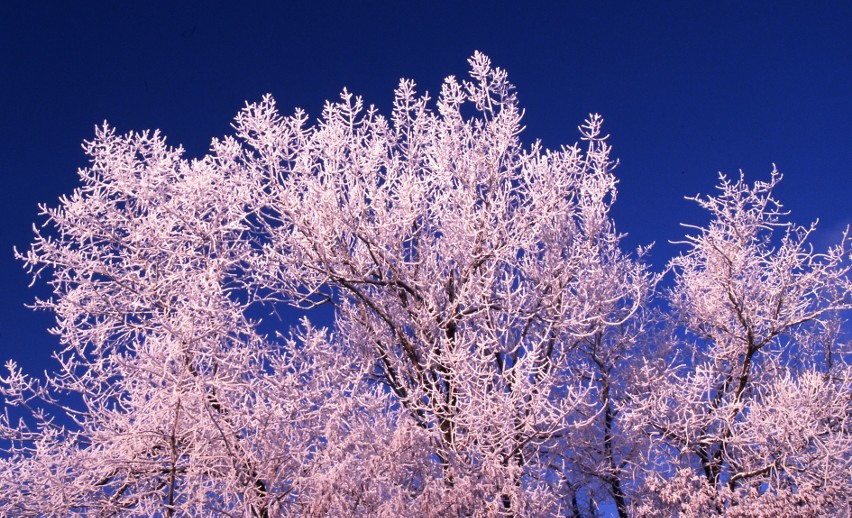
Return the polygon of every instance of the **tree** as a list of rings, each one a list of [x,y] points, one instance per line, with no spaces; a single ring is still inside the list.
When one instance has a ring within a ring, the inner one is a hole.
[[[617,237],[607,215],[615,190],[608,147],[600,131],[601,118],[593,115],[580,130],[588,146],[543,153],[538,144],[524,152],[519,141],[520,111],[505,73],[478,53],[471,60],[473,82],[458,83],[452,76],[444,84],[434,113],[427,109],[428,97],[416,97],[413,83],[404,80],[397,91],[390,123],[345,91],[339,103],[327,104],[318,127],[306,129],[302,113],[283,119],[270,99],[249,106],[237,119],[237,135],[249,145],[246,166],[267,179],[263,191],[269,196],[262,209],[266,245],[255,270],[266,274],[258,284],[308,305],[334,302],[338,326],[378,378],[395,395],[402,409],[427,433],[445,491],[461,501],[476,497],[456,509],[466,513],[484,505],[491,512],[511,513],[564,506],[556,466],[573,428],[594,418],[576,411],[588,404],[589,388],[572,357],[578,338],[619,325],[641,306],[645,279],[641,272],[615,272],[633,266],[617,252]],[[621,274],[625,282],[612,286],[607,274]],[[464,118],[465,104],[471,103],[478,116]]]
[[[852,435],[850,431],[852,385],[849,344],[838,341],[837,312],[852,306],[847,245],[850,239],[845,234],[840,244],[824,253],[814,253],[806,240],[814,229],[783,222],[785,214],[771,193],[782,177],[775,169],[769,181],[747,185],[742,177],[735,182],[720,176],[720,195],[694,199],[713,216],[708,228],[692,227],[697,233],[686,237],[687,252],[671,261],[676,283],[668,294],[683,345],[678,349],[684,362],[659,368],[647,367],[646,386],[635,395],[629,411],[634,430],[650,434],[652,447],[648,456],[646,488],[661,510],[678,505],[686,515],[768,516],[779,515],[814,516],[848,511],[852,489]],[[652,510],[645,506],[640,513],[649,514]]]
[[[26,254],[19,254],[35,277],[48,273],[55,296],[35,304],[57,314],[59,371],[39,381],[26,376],[12,362],[2,389],[7,402],[30,410],[22,421],[0,420],[7,453],[0,466],[0,510],[13,514],[254,515],[484,515],[595,514],[599,503],[611,503],[622,516],[676,502],[688,512],[702,494],[718,513],[794,501],[826,509],[848,505],[845,481],[820,486],[816,474],[849,466],[849,352],[838,336],[837,312],[851,305],[844,248],[817,256],[804,247],[807,231],[792,227],[776,249],[765,235],[779,224],[767,184],[723,183],[723,196],[700,201],[717,219],[689,240],[691,251],[672,262],[676,285],[668,294],[673,317],[667,320],[651,302],[659,280],[637,254],[624,253],[610,213],[617,184],[600,116],[592,115],[580,128],[583,144],[552,151],[520,143],[521,111],[506,73],[477,52],[471,59],[471,81],[446,78],[434,110],[411,81],[401,80],[389,120],[345,90],[313,126],[302,111],[283,117],[269,96],[236,115],[235,136],[213,141],[209,155],[189,162],[156,133],[119,136],[105,125],[85,147],[93,164],[80,172],[83,185],[54,208],[42,208],[48,224]],[[786,449],[761,436],[791,401],[801,405],[800,424],[813,431],[801,446]],[[319,305],[334,308],[331,329],[319,329],[305,317],[289,332],[274,316],[297,314],[286,305],[308,312]],[[830,405],[805,412],[801,400],[815,393]]]
[[[389,438],[379,434],[384,397],[364,385],[363,374],[323,334],[306,323],[302,331],[283,343],[273,343],[257,333],[255,324],[248,319],[242,275],[252,248],[247,222],[255,194],[249,172],[235,165],[238,149],[233,139],[213,143],[210,157],[192,163],[179,159],[181,150],[169,148],[157,134],[132,134],[121,138],[105,126],[85,147],[93,166],[80,172],[83,185],[55,209],[42,209],[55,231],[47,235],[37,229],[35,243],[23,259],[36,275],[49,268],[55,298],[36,302],[36,307],[54,311],[63,349],[57,356],[60,370],[40,383],[27,378],[10,362],[10,375],[4,379],[6,401],[32,409],[32,420],[13,425],[6,416],[1,426],[11,454],[3,461],[0,497],[4,514],[27,515],[113,514],[158,515],[227,513],[265,516],[303,508],[300,495],[311,491],[313,469],[321,469],[326,436],[349,441],[357,455],[359,447]],[[44,406],[55,406],[66,419],[58,421]],[[329,425],[348,420],[351,435],[340,425],[328,430]]]

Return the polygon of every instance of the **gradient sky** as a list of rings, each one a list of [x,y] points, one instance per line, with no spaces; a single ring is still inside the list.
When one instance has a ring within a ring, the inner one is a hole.
[[[23,307],[46,288],[28,288],[29,279],[11,253],[13,246],[27,249],[40,202],[52,205],[77,185],[76,169],[87,164],[79,143],[92,137],[94,126],[106,120],[121,132],[160,128],[173,145],[182,144],[190,157],[204,154],[212,137],[230,133],[230,121],[245,102],[272,93],[285,113],[298,105],[316,117],[325,99],[335,98],[344,85],[387,114],[399,77],[413,78],[423,90],[435,93],[446,75],[466,75],[466,60],[476,49],[488,54],[496,65],[507,69],[526,111],[524,140],[540,139],[550,148],[578,140],[577,126],[590,111],[603,114],[619,164],[620,194],[613,214],[629,248],[656,241],[651,260],[659,270],[678,248],[666,242],[683,235],[678,222],[703,223],[707,218],[682,196],[711,192],[720,170],[736,175],[741,168],[751,180],[767,178],[774,162],[786,176],[777,194],[800,224],[820,217],[817,247],[835,242],[852,217],[849,201],[852,186],[852,2],[634,2],[354,2],[221,2],[31,2],[20,0],[0,4],[0,169],[4,186],[0,191],[0,283],[0,360],[14,357],[30,372],[52,367],[46,359],[59,341],[45,332],[53,319]]]

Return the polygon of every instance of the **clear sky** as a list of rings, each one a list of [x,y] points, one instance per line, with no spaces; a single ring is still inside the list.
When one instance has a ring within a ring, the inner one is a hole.
[[[29,278],[12,256],[12,247],[27,248],[39,203],[53,204],[77,184],[76,169],[87,164],[79,145],[105,119],[121,132],[158,128],[193,156],[204,154],[211,138],[229,133],[232,118],[245,102],[272,92],[283,112],[298,106],[317,116],[325,99],[334,98],[344,86],[387,112],[399,77],[408,77],[433,94],[447,75],[464,76],[472,51],[481,50],[509,72],[526,112],[524,140],[541,139],[548,148],[575,142],[578,125],[589,112],[601,112],[619,161],[620,192],[614,215],[619,229],[628,233],[627,246],[657,242],[651,259],[659,269],[678,248],[666,243],[682,235],[678,222],[703,223],[703,215],[682,197],[712,190],[719,170],[734,174],[742,168],[750,179],[766,179],[774,161],[786,176],[778,194],[798,223],[821,218],[818,247],[833,241],[852,220],[852,2],[603,2],[599,1],[363,2],[152,2],[31,2],[20,0],[0,3],[0,175],[0,219],[0,361],[14,356],[30,371],[51,367],[45,359],[58,342],[45,331],[53,320],[23,307],[45,288],[28,289]]]

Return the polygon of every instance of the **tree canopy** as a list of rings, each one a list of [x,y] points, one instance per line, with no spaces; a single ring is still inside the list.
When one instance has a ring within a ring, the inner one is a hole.
[[[10,359],[1,387],[8,411],[0,419],[0,512],[7,515],[460,516],[595,515],[612,508],[623,516],[810,516],[848,512],[852,503],[852,345],[843,333],[843,311],[852,308],[848,234],[829,250],[815,251],[808,240],[815,227],[795,225],[772,194],[782,174],[754,183],[720,174],[717,194],[692,198],[709,214],[707,225],[688,226],[681,254],[660,274],[647,265],[644,249],[626,252],[609,213],[618,193],[614,162],[600,116],[593,114],[579,127],[581,142],[552,151],[520,141],[522,112],[506,73],[476,52],[468,81],[447,77],[434,104],[408,80],[400,81],[389,118],[345,90],[313,123],[304,111],[282,116],[271,96],[245,106],[234,121],[234,135],[213,141],[206,156],[191,161],[156,132],[120,134],[105,124],[83,148],[91,160],[74,192],[43,211],[31,249],[17,254],[36,281],[45,276],[54,294],[34,306],[56,314],[57,370],[31,378]],[[333,307],[333,322],[310,321],[316,306]],[[288,305],[305,311],[299,322],[278,318]]]

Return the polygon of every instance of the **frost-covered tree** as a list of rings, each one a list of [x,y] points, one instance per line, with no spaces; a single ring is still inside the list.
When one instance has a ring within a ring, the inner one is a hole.
[[[823,253],[814,252],[807,239],[814,229],[789,223],[772,193],[782,176],[774,170],[769,181],[750,185],[721,176],[718,195],[694,199],[713,217],[707,228],[691,227],[695,232],[686,238],[687,251],[672,261],[675,285],[668,293],[680,342],[676,363],[647,365],[644,387],[638,386],[627,412],[635,433],[649,434],[650,441],[643,482],[650,498],[635,501],[640,514],[670,515],[672,507],[689,516],[811,516],[849,513],[852,490],[852,369],[849,343],[838,340],[838,311],[852,307],[848,235],[844,235],[840,244]]]
[[[249,300],[242,279],[254,244],[247,223],[257,194],[250,173],[235,163],[239,150],[233,140],[214,142],[208,158],[186,162],[156,134],[134,134],[122,137],[105,127],[85,147],[93,165],[80,172],[83,185],[53,209],[44,208],[49,230],[37,230],[35,243],[23,259],[35,274],[49,273],[55,297],[37,302],[36,307],[54,311],[63,348],[57,355],[59,371],[39,381],[25,376],[11,361],[3,389],[7,403],[32,410],[30,417],[13,424],[6,415],[0,423],[8,454],[0,466],[0,506],[4,515],[133,514],[143,516],[223,513],[264,516],[303,509],[302,495],[319,489],[315,473],[323,474],[328,437],[348,442],[355,456],[390,438],[381,427],[385,397],[365,384],[364,373],[321,333],[306,323],[302,331],[278,343],[263,338],[246,315]]]
[[[270,99],[249,106],[237,117],[237,135],[249,145],[245,165],[265,180],[261,213],[266,239],[254,269],[264,290],[287,295],[308,306],[329,301],[336,307],[337,326],[378,380],[392,392],[403,411],[425,432],[439,468],[444,497],[453,512],[524,513],[563,509],[573,497],[564,452],[577,429],[598,418],[598,408],[590,409],[592,383],[575,357],[581,339],[624,324],[642,304],[649,284],[644,273],[617,249],[618,237],[607,215],[616,187],[600,117],[594,115],[580,128],[585,144],[550,153],[535,145],[525,151],[519,140],[521,113],[507,75],[478,53],[471,59],[472,81],[460,83],[450,76],[444,83],[434,113],[408,80],[399,84],[390,121],[345,91],[340,102],[327,104],[318,126],[308,127],[302,114],[282,118]]]
[[[435,104],[404,79],[397,90],[390,119],[346,91],[312,124],[304,112],[281,116],[271,96],[247,106],[235,117],[235,136],[213,141],[209,154],[191,162],[156,133],[119,136],[105,125],[85,147],[92,165],[80,172],[82,185],[55,208],[42,208],[47,221],[22,259],[36,279],[45,274],[55,293],[35,306],[55,313],[61,345],[56,372],[39,379],[28,377],[11,361],[2,388],[6,403],[24,418],[0,417],[0,434],[6,453],[0,463],[0,512],[13,515],[460,516],[593,515],[608,503],[622,516],[678,504],[684,512],[746,513],[795,503],[813,509],[840,509],[849,502],[849,350],[838,338],[838,312],[851,302],[843,247],[818,256],[804,245],[808,230],[788,226],[782,241],[772,241],[772,231],[782,226],[767,184],[723,183],[722,195],[698,201],[715,215],[711,226],[688,239],[691,249],[673,262],[675,286],[668,295],[675,325],[670,327],[651,302],[658,282],[638,254],[625,253],[608,211],[616,199],[615,165],[597,114],[580,126],[582,143],[552,151],[520,142],[522,112],[506,74],[478,52],[471,59],[471,80],[446,79]],[[330,330],[309,322],[312,307],[332,307]],[[297,325],[274,317],[294,314],[287,304],[307,313]]]

